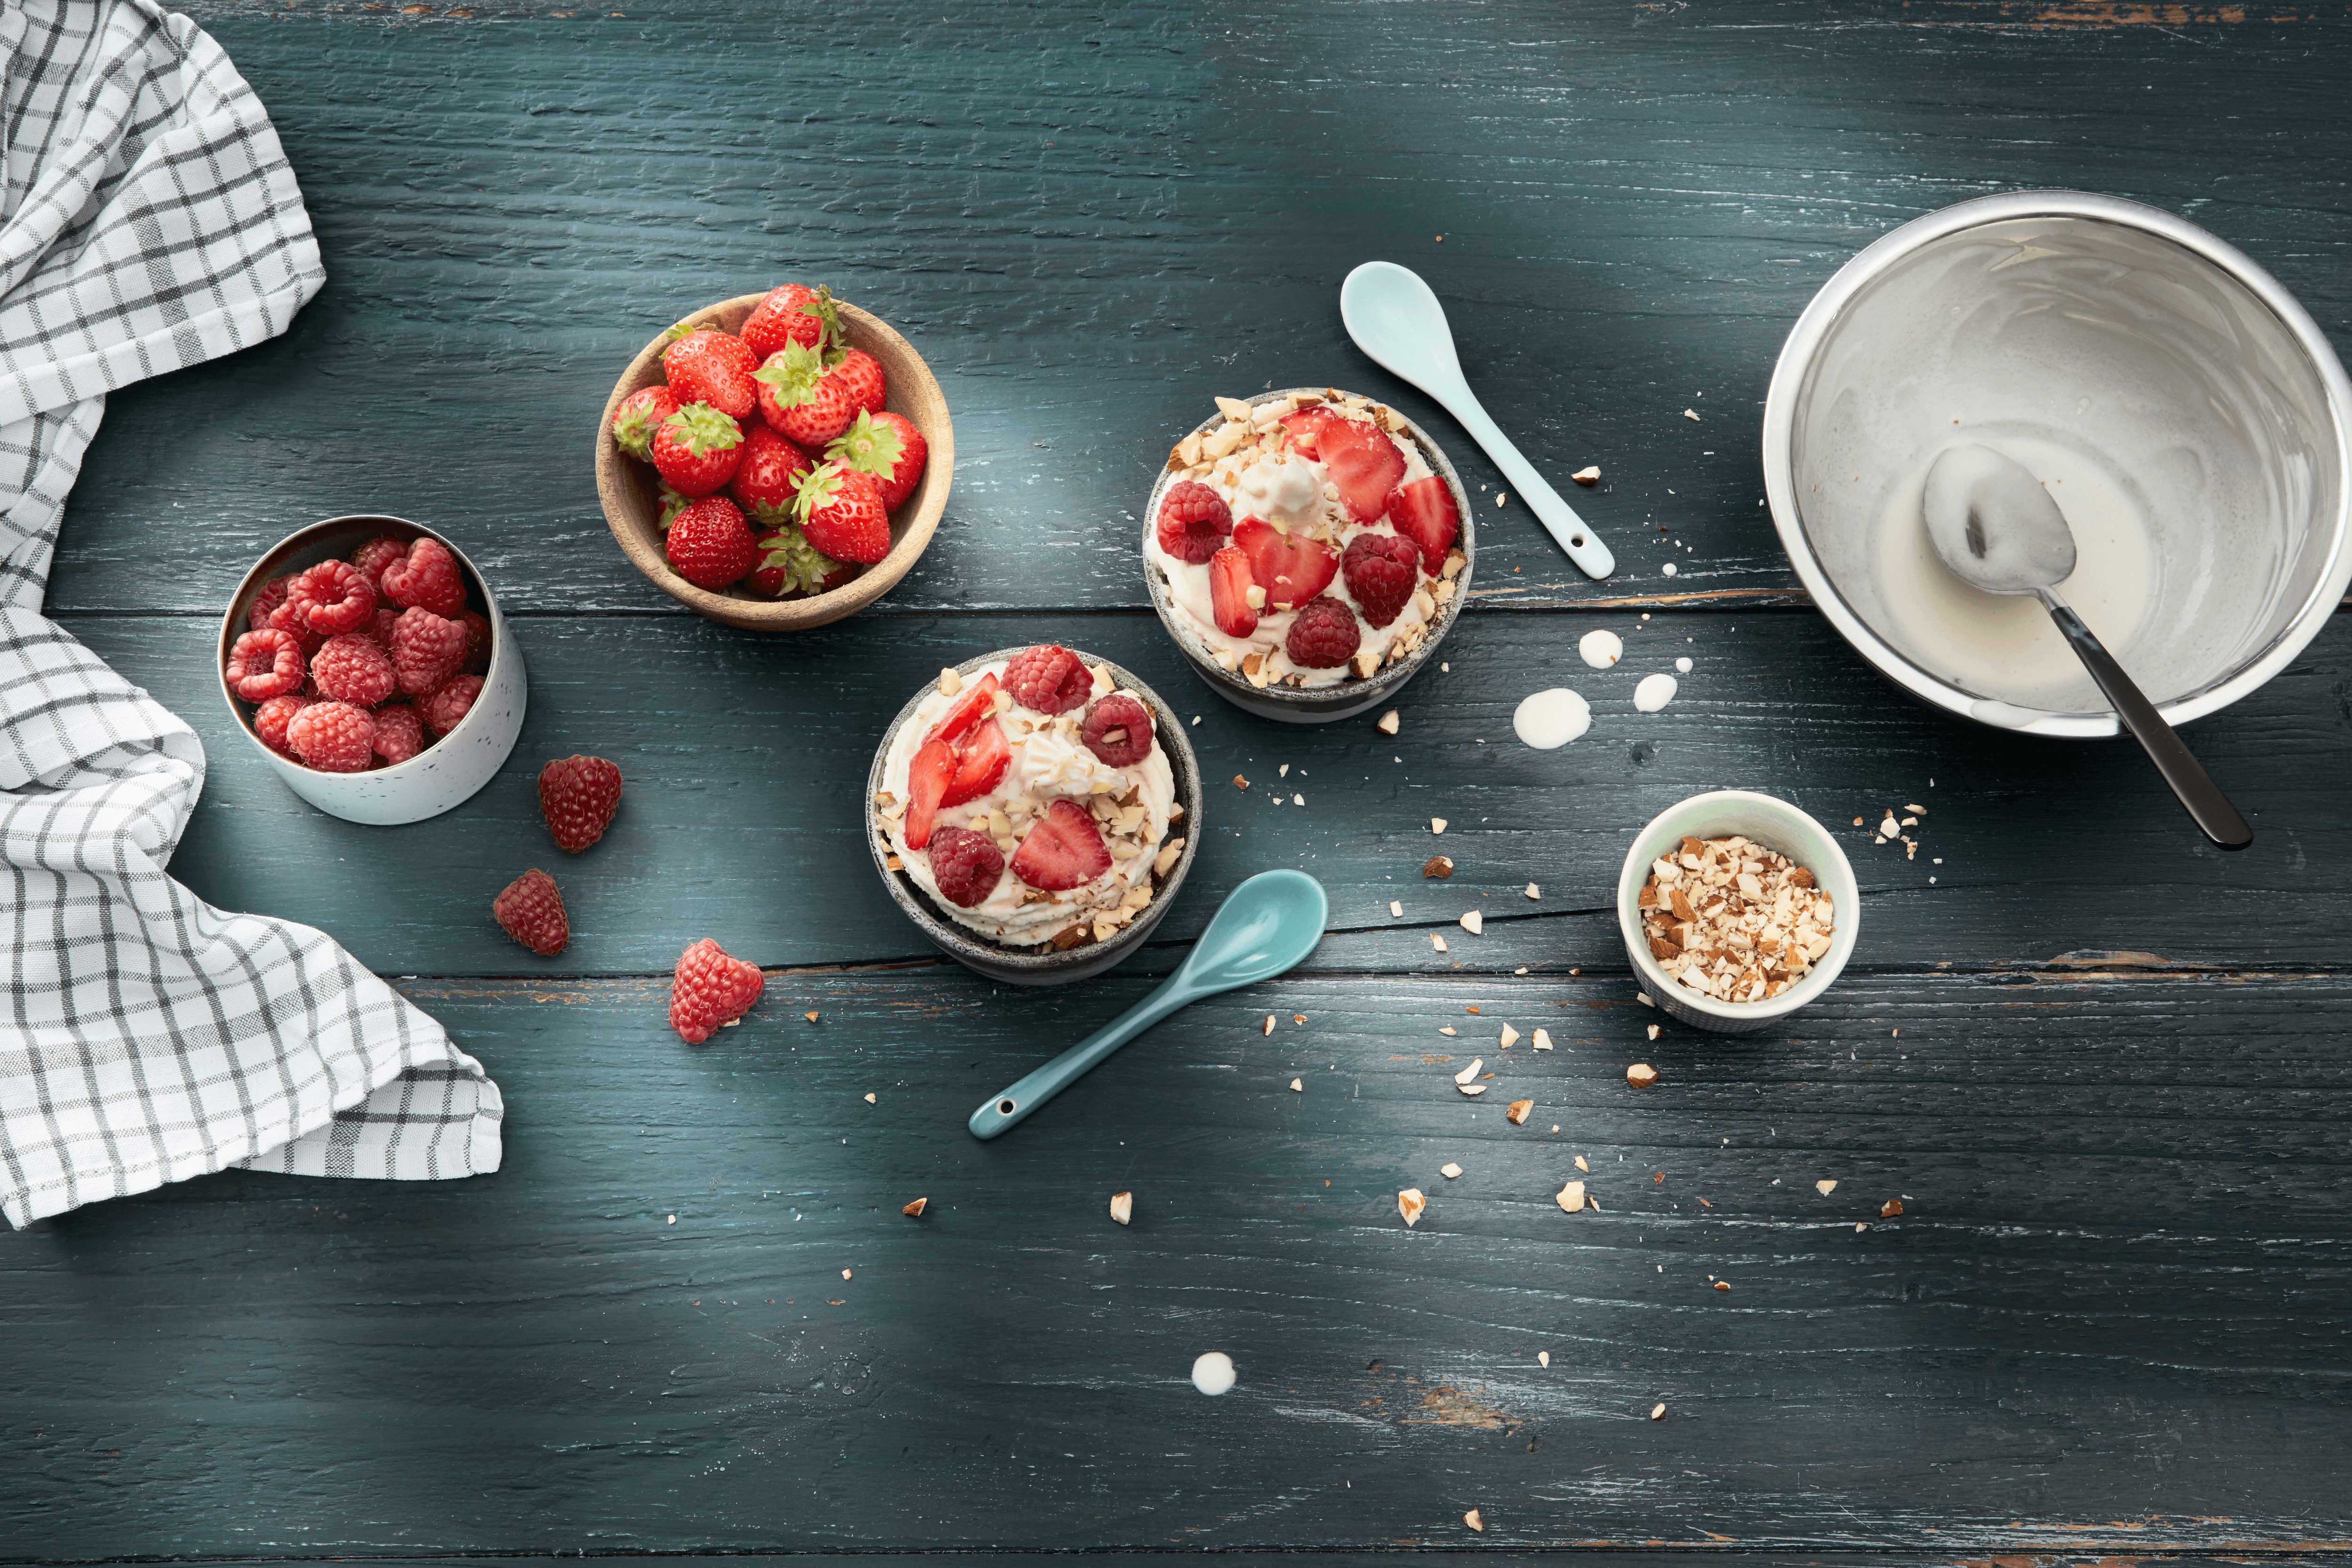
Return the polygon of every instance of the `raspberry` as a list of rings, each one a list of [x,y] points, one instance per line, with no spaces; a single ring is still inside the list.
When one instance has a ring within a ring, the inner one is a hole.
[[[469,609],[463,612],[458,618],[467,629],[467,645],[460,668],[464,673],[487,674],[489,665],[490,625],[487,618]]]
[[[1230,507],[1213,488],[1196,481],[1183,481],[1171,487],[1164,496],[1158,523],[1158,541],[1162,551],[1190,563],[1205,563],[1223,543],[1234,527]]]
[[[765,983],[758,966],[729,956],[713,939],[704,938],[688,948],[677,963],[668,1020],[687,1044],[702,1044],[719,1027],[741,1016],[758,1001]]]
[[[290,581],[285,607],[299,614],[310,629],[326,637],[347,633],[371,624],[376,600],[375,589],[346,562],[328,561],[311,566]]]
[[[407,547],[401,541],[379,535],[364,543],[352,558],[351,564],[355,571],[381,594],[381,574],[391,562],[405,557]]]
[[[233,645],[225,673],[231,690],[247,700],[258,702],[299,689],[306,678],[302,650],[292,633],[269,627],[240,635]]]
[[[372,638],[357,635],[343,635],[331,638],[310,660],[310,675],[323,697],[370,709],[392,695],[395,683],[392,662]]]
[[[1394,620],[1411,598],[1418,581],[1422,553],[1416,544],[1402,538],[1366,531],[1360,533],[1349,542],[1342,557],[1341,569],[1347,590],[1361,611],[1364,620],[1373,627],[1385,627]]]
[[[421,607],[411,607],[401,612],[392,629],[390,642],[391,661],[400,689],[414,696],[433,691],[458,672],[464,658],[467,637],[465,625]]]
[[[380,604],[374,614],[372,626],[352,635],[365,637],[388,655],[393,651],[391,634],[392,628],[403,612],[386,607]]]
[[[309,623],[305,606],[290,597],[291,579],[288,579],[289,585],[289,598],[272,610],[268,620],[268,628],[285,632],[293,637],[305,658],[315,652],[324,644],[326,635],[312,629]]]
[[[294,715],[287,729],[289,743],[299,760],[317,771],[341,773],[363,772],[373,763],[373,721],[367,712],[346,702],[330,700],[310,704]]]
[[[995,888],[1004,869],[1004,858],[996,845],[982,834],[964,827],[937,827],[928,846],[933,878],[942,898],[961,908],[970,909],[981,903]]]
[[[457,676],[416,701],[415,708],[425,726],[436,736],[446,735],[462,721],[478,697],[483,686],[481,677]]]
[[[384,564],[380,580],[385,595],[402,607],[421,606],[445,617],[455,617],[466,606],[467,590],[453,554],[436,540],[421,536],[411,542],[404,556]]]
[[[1076,654],[1055,645],[1035,645],[1013,658],[1000,679],[1002,688],[1011,693],[1017,702],[1040,713],[1057,714],[1075,709],[1087,700],[1093,688],[1092,676]]]
[[[569,940],[568,916],[556,882],[543,871],[534,868],[525,871],[498,895],[493,903],[494,919],[510,936],[542,957],[551,957],[562,952]]]
[[[1149,711],[1139,699],[1126,693],[1114,693],[1099,700],[1087,710],[1081,731],[1081,739],[1098,759],[1111,767],[1125,767],[1139,763],[1150,754],[1153,742],[1153,724]]]
[[[396,764],[412,759],[425,748],[421,720],[411,704],[387,703],[373,714],[375,725],[372,744],[375,753],[388,764]]]
[[[285,602],[290,576],[268,580],[257,593],[248,611],[248,629],[260,630],[271,625],[270,616]]]
[[[1355,612],[1343,602],[1323,594],[1301,606],[1286,635],[1286,649],[1292,663],[1306,668],[1325,668],[1344,665],[1360,647],[1360,634]]]
[[[585,755],[575,755],[547,763],[539,777],[538,789],[542,813],[559,847],[570,853],[578,854],[598,841],[616,814],[624,785],[618,766],[606,759]]]
[[[254,730],[266,746],[284,755],[292,755],[287,739],[287,728],[293,716],[310,704],[311,699],[289,693],[268,699],[261,703],[253,716]]]

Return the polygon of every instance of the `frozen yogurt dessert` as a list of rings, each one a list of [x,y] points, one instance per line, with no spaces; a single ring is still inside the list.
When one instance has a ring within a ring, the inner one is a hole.
[[[1108,940],[1148,908],[1185,850],[1171,766],[1146,700],[1115,686],[1107,665],[1089,668],[1076,652],[1041,644],[964,671],[950,668],[900,725],[889,745],[872,809],[893,870],[903,872],[950,921],[1009,949],[1070,948]]]
[[[1165,580],[1170,624],[1181,638],[1192,638],[1209,661],[1255,687],[1322,688],[1367,679],[1423,646],[1454,595],[1468,558],[1460,547],[1462,515],[1455,490],[1392,411],[1360,395],[1328,390],[1270,395],[1254,403],[1219,397],[1222,422],[1188,436],[1173,448],[1144,547],[1149,569]]]

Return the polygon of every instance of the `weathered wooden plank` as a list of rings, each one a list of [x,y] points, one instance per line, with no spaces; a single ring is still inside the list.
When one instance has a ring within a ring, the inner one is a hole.
[[[1137,981],[1016,995],[948,972],[780,976],[745,1025],[688,1049],[663,1026],[663,983],[418,983],[406,989],[490,1066],[509,1098],[506,1169],[451,1185],[362,1184],[229,1173],[38,1223],[0,1256],[0,1455],[19,1482],[0,1499],[12,1558],[86,1558],[139,1546],[177,1556],[674,1550],[1463,1546],[1475,1505],[1489,1543],[1937,1552],[1937,1559],[2322,1550],[2352,1537],[2343,1488],[2352,1351],[2338,1328],[2346,1270],[2347,981],[1861,978],[1784,1031],[1741,1040],[1643,1030],[1647,1009],[1587,1010],[1583,987],[1550,978],[1290,979],[1201,1005],[1161,1026],[1003,1140],[982,1145],[961,1131],[972,1101],[1140,994]],[[1560,1048],[1499,1052],[1437,1028],[1549,1017]],[[1241,1384],[1212,1402],[1186,1383],[1196,1353],[1231,1352]],[[1580,1154],[1600,1211],[1564,1215],[1550,1198]],[[1463,1100],[1449,1075],[1474,1050],[1500,1073],[1484,1101]],[[1393,1194],[1409,1184],[1432,1195],[1418,1229],[1398,1223]],[[1664,1071],[1649,1092],[1619,1076],[1637,1055]],[[1495,1101],[1524,1093],[1538,1113],[1512,1128]],[[1112,1190],[1137,1194],[1131,1228],[1104,1214]]]
[[[929,952],[875,882],[851,795],[888,715],[943,664],[1011,642],[1051,637],[1116,658],[1202,723],[1190,731],[1209,780],[1247,776],[1249,791],[1212,783],[1202,859],[1161,933],[1172,942],[1195,935],[1225,889],[1269,865],[1299,865],[1326,883],[1338,927],[1378,934],[1328,960],[1379,969],[1622,966],[1610,905],[1623,851],[1639,826],[1672,802],[1706,788],[1750,787],[1790,797],[1841,829],[1869,898],[1861,965],[2037,963],[2082,950],[2136,952],[2146,961],[2267,968],[2352,961],[2337,894],[2352,861],[2337,784],[2352,757],[2352,715],[2344,699],[2352,624],[2339,617],[2304,660],[2252,699],[2192,728],[2197,749],[2257,826],[2256,846],[2234,858],[2207,848],[2131,746],[2028,741],[1937,715],[1896,697],[1813,616],[1600,616],[1479,613],[1464,616],[1436,668],[1408,687],[1393,741],[1363,719],[1318,730],[1248,719],[1188,672],[1151,615],[864,617],[798,638],[761,638],[697,619],[545,618],[512,622],[530,660],[530,705],[522,741],[501,778],[458,811],[409,828],[362,828],[323,816],[287,791],[231,727],[211,667],[211,625],[197,618],[68,617],[66,625],[199,728],[212,771],[173,869],[208,900],[322,925],[376,969],[394,973],[667,973],[680,948],[706,933],[763,965],[873,961]],[[588,857],[568,860],[545,837],[530,781],[543,761],[581,750],[614,758],[629,782],[617,826]],[[551,967],[509,946],[487,921],[489,897],[532,863],[560,878],[574,916],[574,946]],[[1581,689],[1598,714],[1591,735],[1556,752],[1526,750],[1509,727],[1518,696],[1556,683]],[[1654,715],[1632,708],[1635,682],[1680,653],[1696,660],[1673,704]],[[1872,838],[1885,809],[1927,805],[1917,858]],[[1578,660],[1575,637],[1594,624],[1624,635],[1626,661],[1599,672]],[[1457,863],[1450,882],[1423,880],[1423,861],[1441,849]],[[1450,923],[1474,906],[1490,916],[1482,938]]]
[[[940,539],[890,602],[924,609],[1140,605],[1131,537],[1153,466],[1214,392],[1318,380],[1365,386],[1450,429],[1349,345],[1336,316],[1337,282],[1355,261],[1384,255],[1423,269],[1452,304],[1465,364],[1528,453],[1553,475],[1597,461],[1609,488],[1578,499],[1625,565],[1610,584],[1589,584],[1511,509],[1481,519],[1486,583],[1546,604],[1687,591],[1784,595],[1792,580],[1759,505],[1758,408],[1778,344],[1811,292],[1854,249],[1903,219],[1969,195],[2022,185],[2087,185],[2189,213],[2277,270],[2343,343],[2352,304],[2343,17],[2078,29],[2103,8],[1942,5],[1856,14],[1754,0],[1676,11],[1496,4],[1471,28],[1443,6],[1389,5],[1374,26],[1339,30],[1306,0],[1260,6],[1247,26],[1192,5],[1128,5],[1071,25],[1051,7],[907,15],[906,7],[666,5],[614,16],[465,9],[466,22],[378,8],[205,2],[195,6],[268,103],[316,216],[332,281],[285,340],[117,395],[75,497],[51,599],[68,611],[217,605],[259,550],[302,521],[344,510],[387,510],[429,521],[464,542],[516,609],[669,608],[608,542],[591,486],[586,441],[610,380],[639,342],[689,306],[792,273],[826,280],[902,326],[931,362],[957,414],[961,472]],[[1467,479],[1490,489],[1496,475],[1457,440]],[[1671,585],[1656,538],[1684,542]]]

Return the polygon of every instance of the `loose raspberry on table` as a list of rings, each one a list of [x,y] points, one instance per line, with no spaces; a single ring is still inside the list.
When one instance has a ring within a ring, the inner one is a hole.
[[[287,738],[287,728],[293,716],[314,700],[298,694],[289,693],[268,699],[259,705],[253,717],[254,729],[266,746],[282,754],[292,756]]]
[[[365,710],[346,702],[330,700],[312,703],[293,715],[287,731],[289,742],[298,758],[308,766],[322,772],[346,773],[365,771],[373,763],[373,720]]]
[[[1188,480],[1172,485],[1163,496],[1158,524],[1158,542],[1165,552],[1192,563],[1205,563],[1223,544],[1233,530],[1231,508],[1213,488],[1200,482]]]
[[[496,896],[492,914],[500,927],[520,942],[544,958],[559,955],[569,942],[568,916],[557,884],[546,872],[534,868],[527,870]]]
[[[702,1044],[718,1028],[739,1018],[758,1001],[765,984],[758,966],[731,957],[712,939],[705,938],[687,948],[676,964],[669,1017],[672,1026],[688,1044]]]
[[[1333,668],[1346,664],[1360,646],[1360,629],[1354,611],[1345,603],[1323,594],[1301,606],[1286,635],[1286,649],[1292,663],[1306,668]]]
[[[997,885],[1004,868],[1004,858],[995,843],[981,833],[964,827],[937,827],[927,846],[934,880],[942,897],[959,908],[971,909],[985,900]]]
[[[1150,712],[1138,698],[1123,692],[1104,696],[1088,710],[1081,728],[1081,740],[1097,758],[1109,766],[1125,767],[1142,762],[1152,752],[1153,726]]]
[[[231,690],[241,699],[258,702],[299,689],[306,673],[302,649],[292,633],[272,627],[241,634],[234,642],[225,672]]]
[[[395,702],[386,704],[374,711],[375,729],[373,739],[373,750],[388,764],[396,764],[410,760],[425,748],[421,721],[412,705]]]
[[[391,662],[400,689],[414,696],[432,692],[458,673],[464,660],[467,635],[464,623],[439,616],[419,605],[401,611],[392,628],[390,644]]]
[[[436,736],[446,735],[462,721],[480,694],[483,685],[482,678],[461,675],[454,678],[432,692],[418,699],[415,706],[426,729]]]
[[[1422,555],[1418,544],[1400,537],[1364,531],[1350,541],[1340,561],[1343,579],[1368,625],[1383,628],[1392,623],[1411,598],[1418,582]]]
[[[380,578],[384,595],[402,607],[421,606],[445,617],[455,617],[466,607],[467,589],[453,553],[437,541],[421,536],[411,542],[404,557],[385,563]]]
[[[316,563],[296,576],[289,585],[287,605],[298,608],[310,630],[325,637],[340,635],[371,625],[377,596],[373,586],[350,564],[340,560]]]
[[[310,660],[310,674],[323,697],[369,709],[391,696],[396,685],[393,662],[371,637],[347,633],[331,638]]]
[[[387,564],[406,555],[407,546],[403,542],[385,536],[379,536],[367,541],[352,558],[352,565],[355,571],[381,594],[381,574]]]
[[[1093,677],[1076,654],[1056,645],[1035,645],[1013,657],[999,682],[1020,704],[1042,714],[1058,714],[1076,708],[1085,701],[1093,691]]]
[[[601,757],[577,754],[546,763],[538,779],[538,790],[542,814],[559,847],[576,855],[598,841],[615,816],[623,793],[623,775],[615,763]]]

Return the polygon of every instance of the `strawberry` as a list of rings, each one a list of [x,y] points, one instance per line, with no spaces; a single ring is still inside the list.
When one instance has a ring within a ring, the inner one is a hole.
[[[748,582],[753,592],[777,598],[792,594],[814,595],[824,592],[856,574],[860,569],[855,565],[845,566],[814,550],[796,525],[784,523],[756,540],[759,560]]]
[[[795,478],[814,465],[809,455],[760,420],[750,420],[742,427],[741,459],[728,488],[746,516],[762,527],[773,528],[790,521]]]
[[[1010,743],[1000,724],[992,718],[979,724],[957,749],[957,770],[940,803],[943,807],[962,805],[993,792],[1008,770],[1011,755]]]
[[[836,304],[826,288],[811,289],[800,284],[784,284],[770,290],[740,328],[740,336],[756,358],[762,363],[793,342],[818,350],[844,340]]]
[[[1302,605],[1322,592],[1336,575],[1339,562],[1339,552],[1299,533],[1284,534],[1255,516],[1234,525],[1234,544],[1248,556],[1253,582],[1265,590],[1268,607],[1278,610]]]
[[[997,676],[991,672],[965,689],[927,734],[925,740],[945,740],[952,743],[959,742],[983,715],[993,711],[993,696],[1000,688]]]
[[[1398,534],[1419,547],[1422,568],[1433,575],[1438,574],[1459,531],[1459,509],[1450,488],[1441,477],[1432,476],[1399,487],[1384,503],[1389,521]]]
[[[1011,864],[1013,874],[1029,886],[1049,891],[1071,890],[1084,886],[1108,870],[1112,860],[1089,810],[1069,798],[1055,798],[1045,816],[1033,826],[1017,850]]]
[[[682,405],[669,386],[646,386],[625,397],[616,410],[611,429],[615,445],[626,455],[644,460],[651,459],[651,445],[655,430]]]
[[[953,746],[944,740],[927,740],[911,760],[908,785],[908,802],[902,828],[909,849],[921,849],[929,843],[936,814],[958,771],[958,760]]]
[[[1347,589],[1370,626],[1384,627],[1393,622],[1412,596],[1417,584],[1422,552],[1412,540],[1367,531],[1355,535],[1342,555],[1342,574]]]
[[[1213,613],[1219,629],[1230,637],[1247,637],[1255,631],[1258,622],[1257,611],[1248,603],[1247,591],[1255,584],[1248,555],[1235,545],[1217,551],[1209,563]]]
[[[1370,422],[1333,417],[1323,425],[1317,435],[1320,460],[1351,516],[1359,522],[1370,522],[1382,515],[1390,494],[1406,471],[1405,458],[1388,435]]]
[[[537,780],[537,790],[541,811],[558,847],[572,854],[581,853],[599,840],[615,816],[623,795],[623,777],[616,764],[606,759],[580,753],[546,763]]]
[[[1163,497],[1157,526],[1157,540],[1163,552],[1192,564],[1206,562],[1223,545],[1233,530],[1231,508],[1213,487],[1188,479],[1172,485]]]
[[[757,559],[751,531],[739,509],[722,496],[707,496],[682,510],[664,537],[665,556],[673,570],[694,585],[714,591],[732,584],[750,574]]]
[[[705,938],[685,950],[676,965],[668,1020],[687,1044],[703,1044],[716,1029],[738,1019],[758,1001],[764,989],[764,976],[756,965],[730,957],[713,939]]]
[[[764,420],[778,432],[805,448],[822,448],[848,428],[859,408],[849,397],[847,387],[827,374],[821,353],[795,342],[769,359],[755,374],[758,406]]]
[[[757,404],[757,387],[751,379],[759,362],[741,339],[709,328],[685,331],[668,345],[660,357],[666,380],[680,404],[706,403],[735,419],[750,416]]]
[[[860,411],[848,429],[826,447],[827,456],[876,479],[887,509],[897,510],[913,492],[924,474],[929,445],[919,430],[905,416],[887,411]]]
[[[845,468],[838,462],[826,462],[795,479],[796,518],[810,544],[824,554],[838,560],[870,565],[882,560],[891,548],[887,512],[879,488],[871,476]]]
[[[568,916],[556,882],[546,873],[534,868],[522,873],[493,900],[493,917],[507,933],[541,957],[551,957],[562,952],[569,941]]]
[[[882,412],[887,396],[887,378],[877,360],[862,349],[847,348],[831,356],[826,379],[841,386],[853,408],[869,414]]]
[[[1311,461],[1318,457],[1318,435],[1324,426],[1341,417],[1325,405],[1318,404],[1297,408],[1280,417],[1279,424],[1287,434],[1289,449]]]
[[[736,421],[711,405],[699,402],[685,405],[656,426],[651,444],[652,460],[665,485],[685,495],[698,497],[717,491],[731,479],[743,458],[741,429]]]
[[[410,544],[404,557],[385,563],[380,575],[385,598],[403,607],[421,606],[441,616],[455,617],[464,610],[467,601],[467,588],[453,554],[436,540],[420,536]]]

